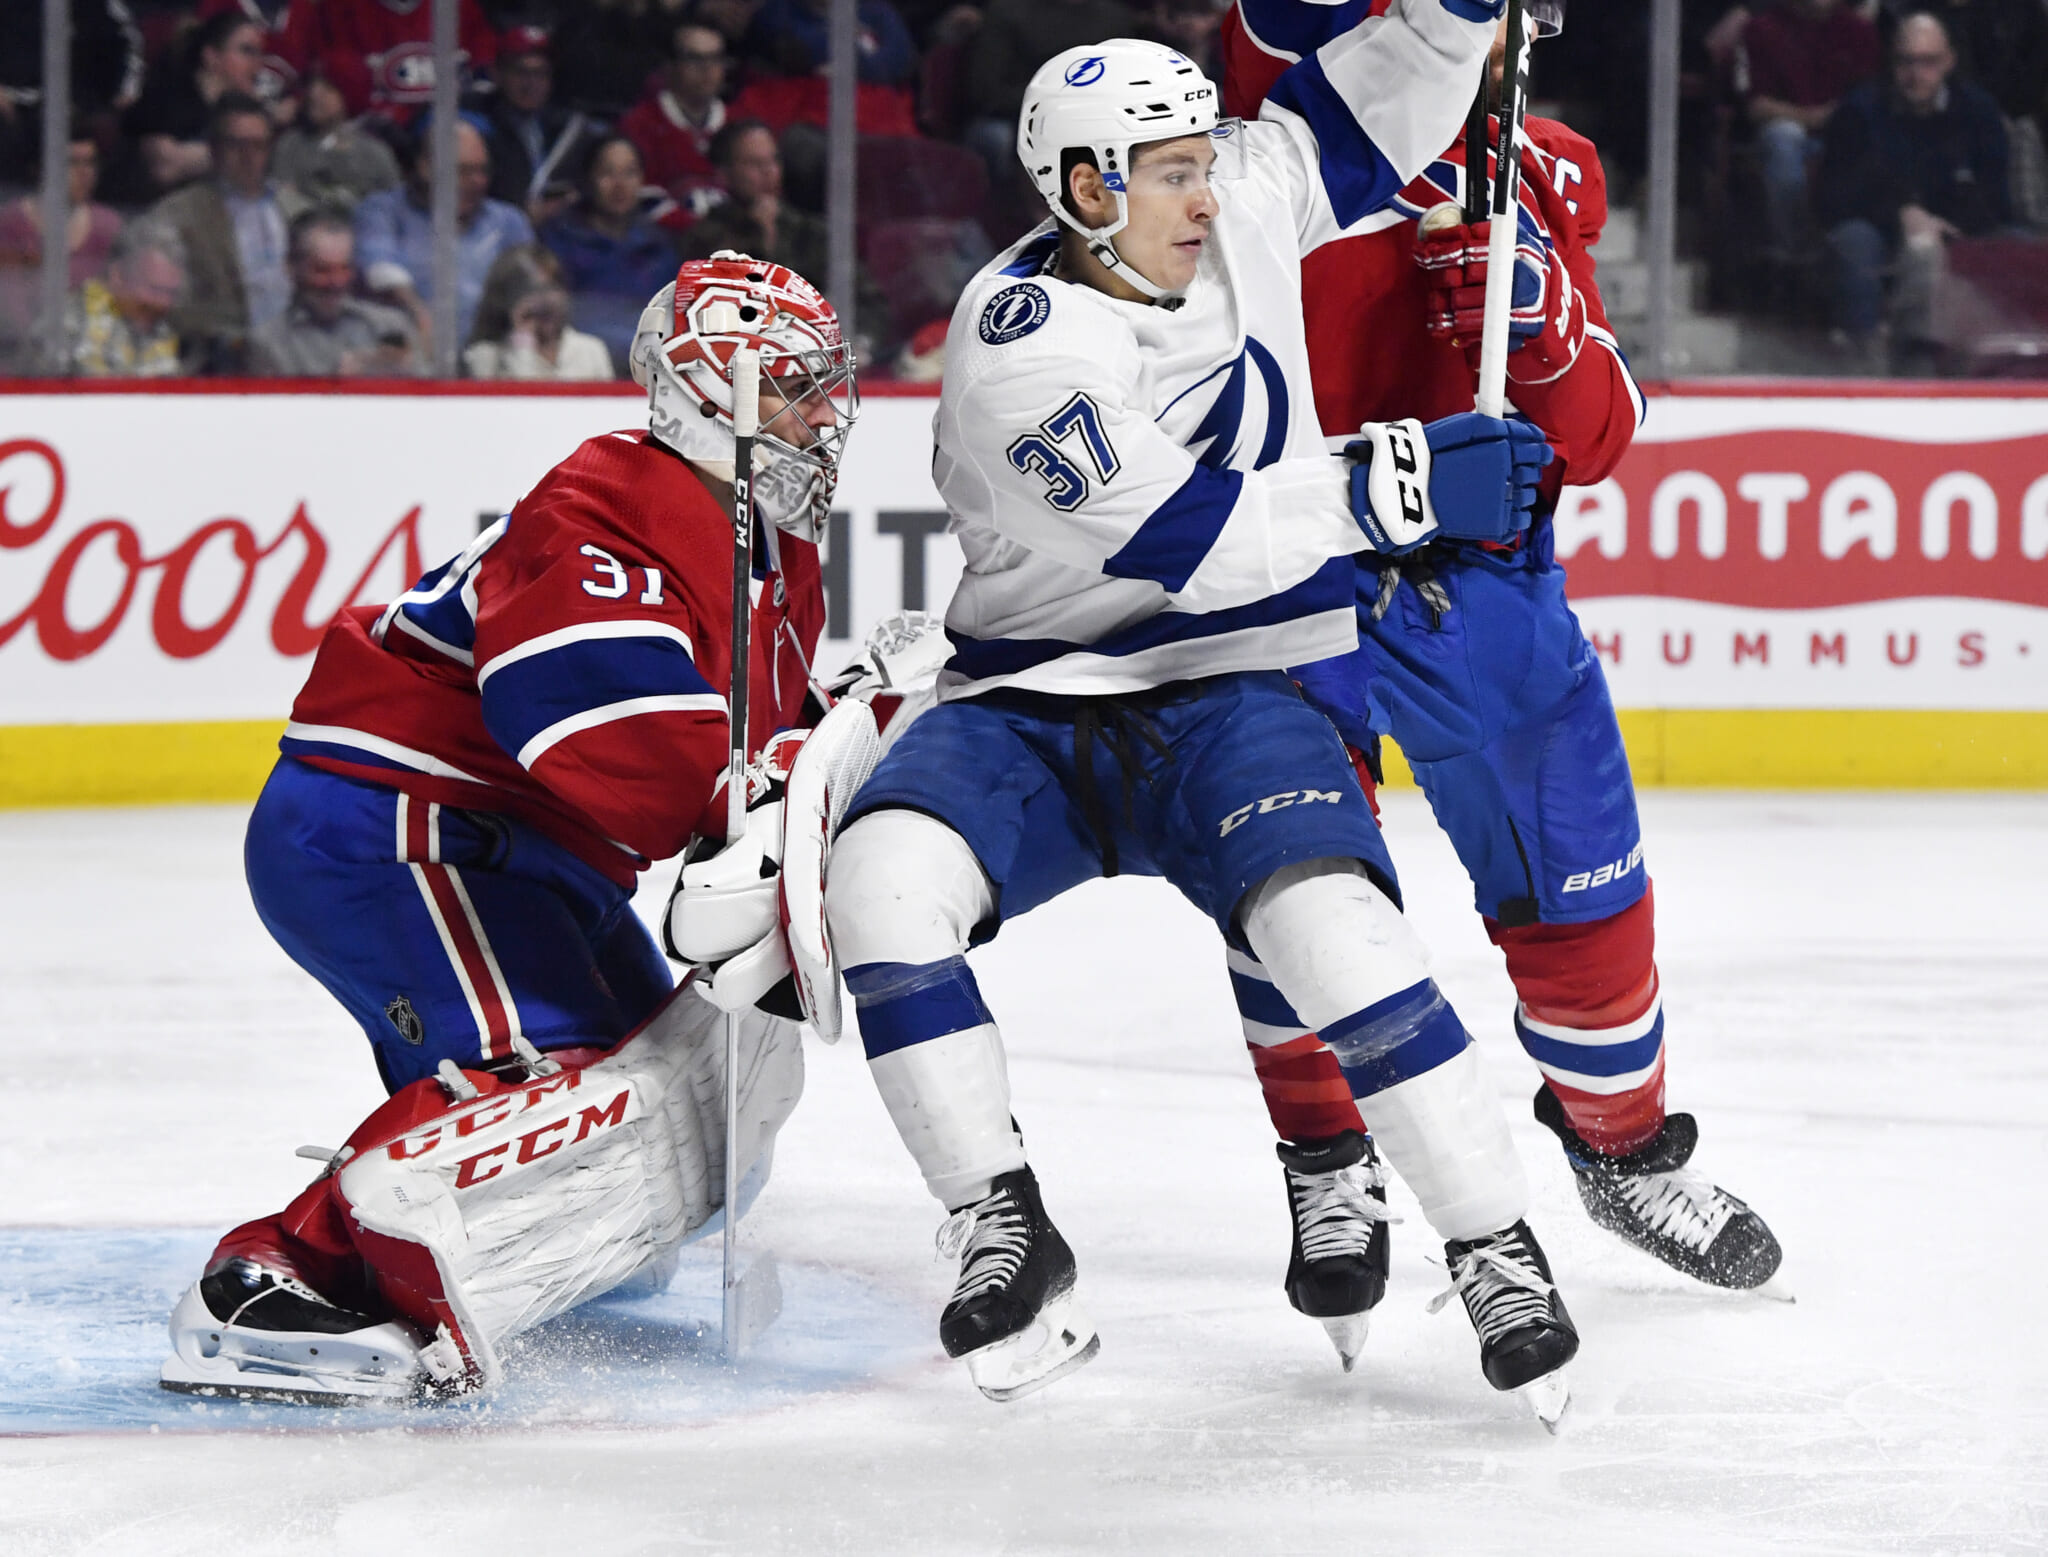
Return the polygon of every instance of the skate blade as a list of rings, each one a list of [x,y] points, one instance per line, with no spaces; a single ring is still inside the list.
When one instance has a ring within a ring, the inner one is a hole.
[[[1001,1402],[1012,1400],[1050,1384],[1091,1360],[1100,1350],[1099,1336],[1082,1314],[1071,1292],[1049,1302],[1028,1327],[1012,1336],[968,1354],[964,1359],[973,1382],[987,1398]]]
[[[1748,1290],[1750,1294],[1788,1305],[1797,1304],[1796,1295],[1784,1281],[1775,1276],[1765,1282]]]
[[[1519,1388],[1516,1392],[1551,1435],[1557,1435],[1571,1400],[1569,1385],[1565,1370],[1558,1369]]]
[[[337,1407],[351,1407],[376,1403],[410,1403],[421,1397],[415,1383],[373,1385],[369,1383],[290,1373],[263,1374],[241,1369],[208,1372],[193,1368],[175,1356],[162,1365],[158,1385],[166,1391],[210,1398]]]
[[[1353,1371],[1366,1342],[1369,1328],[1369,1313],[1361,1313],[1352,1315],[1324,1317],[1319,1320],[1337,1352],[1343,1371],[1348,1374]]]

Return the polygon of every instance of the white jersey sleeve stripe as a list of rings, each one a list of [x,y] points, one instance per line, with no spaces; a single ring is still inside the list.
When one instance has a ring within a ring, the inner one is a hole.
[[[525,743],[516,754],[520,765],[529,770],[552,747],[570,736],[597,726],[646,714],[684,712],[726,713],[726,700],[713,692],[635,698],[581,711],[542,730]]]

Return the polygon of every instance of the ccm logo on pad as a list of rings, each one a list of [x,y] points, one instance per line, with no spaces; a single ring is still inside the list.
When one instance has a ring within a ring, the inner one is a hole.
[[[1336,804],[1341,802],[1343,795],[1341,791],[1319,791],[1307,790],[1283,792],[1244,806],[1228,814],[1222,821],[1219,828],[1219,837],[1226,837],[1255,815],[1262,815],[1298,804],[1325,803]]]

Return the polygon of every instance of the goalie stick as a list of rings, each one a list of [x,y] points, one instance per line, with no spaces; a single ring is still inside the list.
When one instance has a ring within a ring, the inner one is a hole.
[[[733,489],[733,557],[731,666],[728,701],[730,746],[727,780],[727,838],[731,843],[745,836],[747,743],[751,640],[753,525],[752,470],[754,440],[759,428],[760,354],[742,347],[732,358],[734,449]],[[779,1283],[772,1257],[764,1256],[753,1269],[740,1273],[737,1238],[740,1014],[728,1011],[724,1019],[724,1116],[721,1345],[726,1360],[735,1361],[752,1337],[773,1320],[780,1307]]]

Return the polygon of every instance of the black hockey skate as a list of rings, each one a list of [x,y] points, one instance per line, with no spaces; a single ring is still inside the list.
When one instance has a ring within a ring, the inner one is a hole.
[[[1572,1129],[1558,1100],[1546,1085],[1535,1095],[1534,1116],[1558,1136],[1572,1167],[1580,1196],[1591,1219],[1674,1269],[1711,1285],[1740,1290],[1755,1289],[1769,1280],[1780,1266],[1782,1250],[1765,1222],[1743,1202],[1686,1166],[1698,1142],[1698,1127],[1691,1114],[1668,1114],[1656,1138],[1637,1152],[1621,1157],[1601,1155]]]
[[[988,1196],[954,1212],[938,1231],[940,1253],[960,1256],[961,1268],[955,1290],[940,1319],[940,1339],[948,1355],[965,1360],[974,1383],[992,1400],[1010,1400],[1040,1387],[1087,1362],[1099,1349],[1099,1338],[1075,1303],[1076,1266],[1069,1246],[1045,1215],[1034,1173],[1028,1166],[994,1178]]]
[[[1369,1136],[1351,1129],[1333,1137],[1298,1143],[1277,1143],[1292,1226],[1292,1248],[1285,1286],[1291,1307],[1323,1324],[1347,1373],[1352,1370],[1367,1338],[1369,1311],[1383,1299],[1389,1275],[1390,1255],[1384,1172]]]
[[[333,1303],[289,1273],[238,1257],[205,1274],[181,1299],[170,1320],[173,1354],[161,1367],[160,1382],[163,1388],[184,1393],[320,1403],[347,1403],[366,1399],[407,1400],[433,1389],[452,1374],[452,1342],[423,1347],[409,1327],[395,1321],[382,1321]]]
[[[1570,1400],[1563,1369],[1576,1354],[1580,1340],[1555,1285],[1546,1258],[1525,1221],[1519,1221],[1504,1231],[1474,1240],[1446,1242],[1445,1250],[1452,1285],[1430,1303],[1432,1313],[1445,1305],[1454,1293],[1461,1297],[1479,1339],[1483,1375],[1496,1390],[1518,1392],[1553,1434]]]

